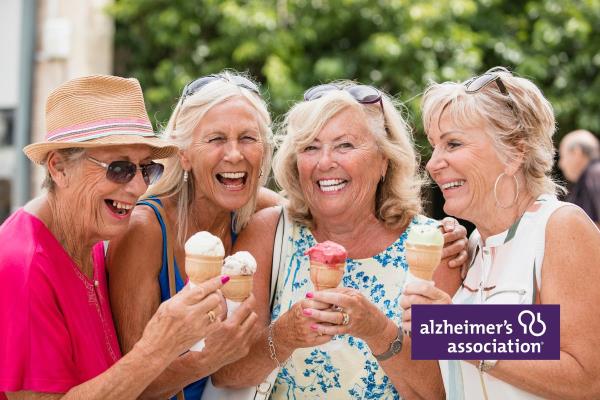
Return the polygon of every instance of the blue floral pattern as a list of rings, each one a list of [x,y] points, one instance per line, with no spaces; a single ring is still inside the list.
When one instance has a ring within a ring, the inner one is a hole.
[[[284,364],[277,378],[272,395],[272,399],[400,399],[399,395],[392,384],[371,353],[369,348],[364,341],[349,335],[335,336],[329,343],[317,347],[297,349]],[[401,320],[401,312],[399,301],[408,268],[404,253],[404,243],[408,233],[414,224],[436,224],[434,220],[421,216],[416,216],[403,234],[385,250],[371,258],[365,259],[348,259],[343,280],[343,286],[356,289],[377,306],[392,320],[399,325]],[[272,320],[276,320],[279,316],[305,297],[306,292],[315,290],[310,280],[309,259],[303,253],[317,243],[307,226],[295,224],[292,235],[288,239],[292,246],[292,254],[287,256],[284,271],[280,271],[272,316]]]

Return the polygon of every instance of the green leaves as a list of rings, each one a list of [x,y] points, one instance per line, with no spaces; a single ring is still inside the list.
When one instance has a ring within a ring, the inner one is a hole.
[[[285,112],[311,85],[341,78],[353,79],[377,86],[405,101],[420,142],[424,144],[418,112],[421,93],[429,81],[462,81],[495,65],[505,65],[539,85],[553,104],[558,116],[560,136],[574,128],[585,128],[600,133],[600,72],[600,0],[538,0],[522,1],[500,0],[379,0],[224,0],[117,0],[108,9],[117,22],[115,68],[117,74],[138,77],[144,89],[151,117],[162,123],[166,121],[185,83],[196,77],[229,68],[248,72],[261,81],[275,117]]]

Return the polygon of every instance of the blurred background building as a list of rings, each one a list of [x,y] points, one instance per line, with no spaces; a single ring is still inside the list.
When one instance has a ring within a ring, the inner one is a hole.
[[[45,100],[50,91],[63,82],[74,77],[98,73],[109,74],[113,68],[113,44],[114,22],[105,10],[109,0],[1,0],[0,5],[0,50],[3,60],[0,64],[0,223],[13,210],[37,194],[42,180],[41,169],[33,167],[23,154],[21,148],[26,144],[44,137],[44,114]]]

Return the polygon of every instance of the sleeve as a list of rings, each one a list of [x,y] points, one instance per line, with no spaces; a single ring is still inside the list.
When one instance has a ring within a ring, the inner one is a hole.
[[[43,257],[36,257],[28,265],[22,261],[0,266],[0,341],[0,392],[27,390],[38,392],[65,393],[72,387],[78,384],[77,367],[73,361],[70,336],[55,294],[57,289],[54,281],[44,273],[51,262]]]

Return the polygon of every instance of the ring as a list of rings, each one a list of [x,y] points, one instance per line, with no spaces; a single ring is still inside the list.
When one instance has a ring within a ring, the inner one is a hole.
[[[343,310],[343,308],[339,306],[335,305],[333,307],[332,305],[332,310],[336,312],[342,312]]]
[[[348,314],[346,312],[342,311],[341,310],[342,318],[342,325],[346,326],[347,325],[348,325],[350,318]]]
[[[212,310],[211,310],[207,313],[210,323],[211,323],[215,322],[216,318],[216,315],[214,311]]]

